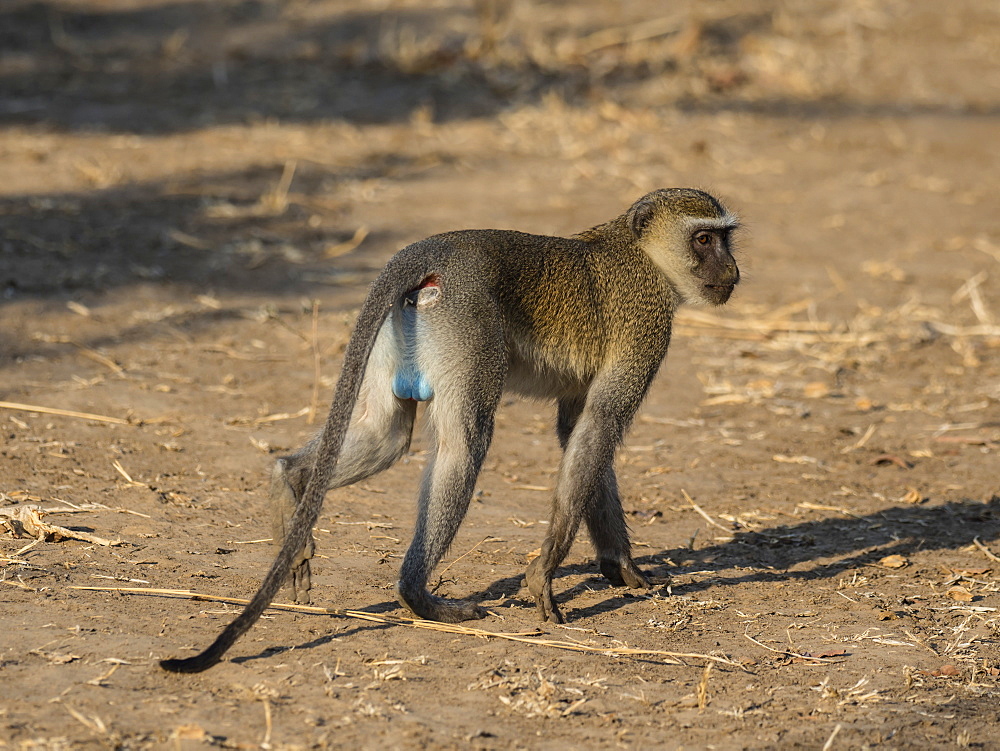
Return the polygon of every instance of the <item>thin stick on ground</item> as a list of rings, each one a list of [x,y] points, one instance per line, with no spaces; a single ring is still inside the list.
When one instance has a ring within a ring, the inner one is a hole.
[[[263,704],[265,716],[265,733],[260,745],[263,748],[269,748],[270,739],[272,734],[273,724],[271,708],[268,698],[266,696],[261,699]]]
[[[709,702],[708,687],[710,676],[714,664],[708,661],[705,666],[702,677],[697,689],[697,697],[699,712],[703,712]]]
[[[730,534],[732,533],[732,530],[725,527],[714,520],[711,516],[695,503],[686,490],[682,489],[681,491],[684,497],[694,509],[696,511],[707,521],[714,526]]]
[[[729,658],[711,654],[689,653],[629,648],[605,648],[579,644],[575,642],[537,638],[545,633],[540,631],[510,633],[489,631],[460,625],[395,616],[378,615],[361,611],[279,603],[271,603],[269,609],[308,613],[355,619],[390,625],[402,626],[489,639],[494,638],[572,651],[589,653],[612,657],[653,657],[662,659],[666,664],[685,665],[684,659],[701,660],[743,668],[739,663]],[[176,590],[152,588],[71,586],[70,589],[164,596],[211,602],[219,602],[244,606],[250,602],[246,599],[209,595],[186,590]]]
[[[850,453],[863,447],[874,434],[877,428],[876,424],[872,423],[860,439],[855,443],[850,446],[846,447],[841,450],[842,454]]]
[[[125,369],[109,358],[90,348],[69,339],[69,343],[76,347],[82,355],[106,367],[119,377],[125,377]]]
[[[834,741],[836,737],[842,728],[842,724],[838,723],[834,728],[831,734],[821,750],[824,751],[829,751],[833,746]]]
[[[312,425],[315,421],[319,406],[321,371],[321,355],[319,343],[318,327],[319,315],[319,300],[313,300],[312,305],[312,320],[311,343],[314,365],[314,380],[311,398],[307,420],[307,424]]]
[[[438,577],[438,583],[434,590],[435,591],[440,587],[444,580],[444,576],[450,568],[469,555],[483,544],[490,540],[495,539],[489,534],[467,551],[448,564],[440,573]]]
[[[17,560],[19,557],[41,543],[42,539],[36,539],[14,552],[11,557],[6,560],[12,563],[26,563],[26,561]]]
[[[118,460],[115,460],[112,465],[115,470],[125,479],[130,486],[145,487],[149,487],[147,484],[134,480],[126,470],[122,466]]]
[[[24,583],[19,580],[7,579],[0,579],[0,583],[4,584],[8,584],[32,592],[36,592],[38,590]]]
[[[771,652],[782,655],[804,660],[822,663],[837,663],[843,661],[809,655],[799,653],[785,649],[775,649],[768,646],[755,639],[745,632],[744,636],[753,643]]]
[[[24,404],[12,402],[0,401],[0,408],[12,410],[59,416],[125,425],[134,424],[126,419],[95,414],[66,410],[35,405]]]
[[[973,539],[973,543],[989,560],[996,562],[1000,562],[1000,558],[996,555],[984,544],[977,537]]]

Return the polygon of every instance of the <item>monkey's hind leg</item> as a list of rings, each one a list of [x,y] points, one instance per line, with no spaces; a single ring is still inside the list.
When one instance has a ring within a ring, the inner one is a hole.
[[[280,548],[290,527],[290,521],[298,502],[298,495],[289,483],[288,474],[289,459],[277,459],[272,471],[269,499],[271,518],[272,538],[274,545]],[[302,604],[310,604],[311,576],[311,567],[310,560],[314,553],[315,546],[312,537],[293,561],[290,578],[293,601]]]
[[[466,513],[473,491],[480,463],[475,461],[467,452],[439,444],[432,466],[423,480],[419,501],[418,516],[413,539],[404,559],[396,589],[399,602],[418,617],[430,620],[452,623],[485,617],[486,612],[472,601],[450,600],[433,595],[428,591],[427,584],[433,570],[450,545]]]
[[[434,455],[422,479],[414,535],[403,562],[397,587],[398,601],[419,617],[442,622],[456,622],[484,617],[487,613],[473,602],[449,600],[432,595],[427,588],[429,577],[451,544],[467,512],[479,473],[493,435],[495,413],[503,387],[506,364],[504,345],[498,314],[488,298],[478,298],[470,294],[460,310],[451,310],[446,301],[439,307],[429,307],[424,326],[420,366],[427,375],[435,395],[429,407],[436,443]],[[467,280],[471,288],[476,280]]]
[[[405,453],[409,447],[416,410],[416,401],[398,399],[393,394],[390,386],[399,358],[399,349],[388,321],[380,333],[370,357],[359,398],[352,414],[351,423],[329,487],[334,488],[354,483],[387,469]],[[280,547],[288,530],[291,518],[307,485],[318,450],[318,443],[315,439],[293,455],[278,459],[272,473],[270,499],[272,535],[275,545]],[[311,538],[293,562],[290,580],[294,602],[309,603],[311,584],[310,560],[314,552],[314,544]]]

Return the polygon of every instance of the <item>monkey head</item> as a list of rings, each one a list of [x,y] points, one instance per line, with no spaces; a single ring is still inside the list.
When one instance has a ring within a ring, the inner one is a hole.
[[[722,305],[728,300],[741,277],[731,250],[731,235],[739,227],[738,218],[707,193],[693,189],[660,189],[646,195],[633,204],[626,216],[636,243],[662,271],[684,303]]]

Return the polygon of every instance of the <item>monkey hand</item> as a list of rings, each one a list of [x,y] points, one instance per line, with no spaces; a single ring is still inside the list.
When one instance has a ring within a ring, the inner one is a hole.
[[[645,575],[630,559],[625,563],[610,559],[602,558],[599,562],[600,570],[613,586],[625,586],[635,589],[643,589],[648,588],[652,585]]]

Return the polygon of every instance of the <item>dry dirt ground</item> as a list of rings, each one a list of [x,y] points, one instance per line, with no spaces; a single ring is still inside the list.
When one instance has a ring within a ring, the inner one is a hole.
[[[974,0],[769,0],[698,2],[307,0],[5,0],[0,6],[0,582],[0,749],[146,747],[914,749],[1000,746],[1000,5]],[[695,184],[718,193],[745,217],[739,257],[747,279],[726,309],[685,311],[666,364],[618,460],[638,561],[659,583],[646,593],[613,588],[598,575],[583,537],[557,575],[566,626],[539,625],[521,579],[543,536],[558,453],[551,404],[505,403],[474,506],[440,572],[440,593],[479,599],[494,615],[471,626],[523,640],[428,630],[401,621],[392,586],[410,534],[425,439],[395,469],[330,497],[316,533],[314,601],[387,620],[273,611],[215,669],[197,676],[166,675],[155,660],[202,649],[237,610],[233,604],[81,588],[154,588],[237,598],[252,594],[270,560],[264,483],[276,454],[302,445],[322,417],[365,283],[398,247],[437,231],[481,226],[566,234],[608,219],[653,187]],[[27,504],[71,536],[14,536]],[[10,403],[96,415],[47,414]]]

